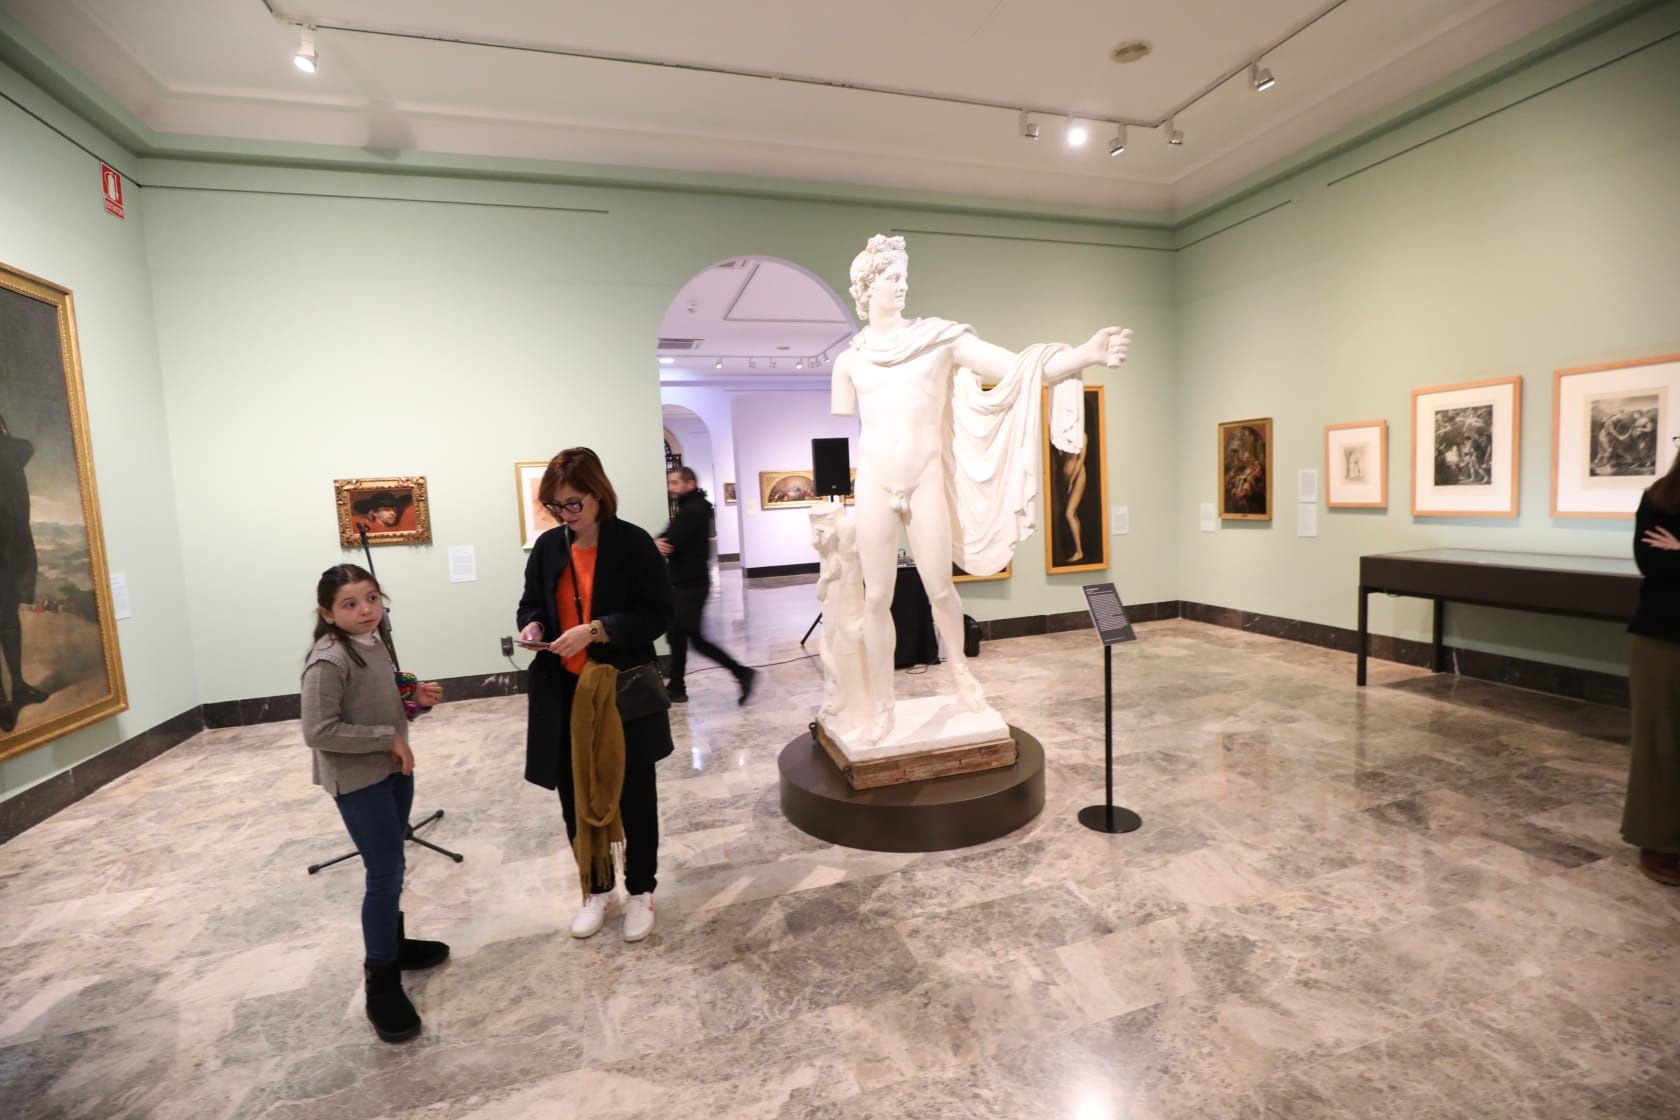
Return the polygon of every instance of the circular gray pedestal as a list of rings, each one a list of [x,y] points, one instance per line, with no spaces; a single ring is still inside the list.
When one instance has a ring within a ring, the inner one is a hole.
[[[1042,810],[1045,797],[1043,749],[1034,737],[1011,725],[1010,732],[1019,750],[1017,762],[1011,767],[865,790],[854,790],[808,732],[791,741],[779,756],[781,807],[788,821],[808,834],[832,843],[866,850],[900,852],[932,852],[970,846],[1000,837],[1032,821]]]

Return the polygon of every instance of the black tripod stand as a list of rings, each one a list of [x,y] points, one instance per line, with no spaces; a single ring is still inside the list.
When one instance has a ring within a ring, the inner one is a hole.
[[[464,860],[464,856],[433,843],[417,835],[418,831],[443,818],[446,813],[440,808],[418,822],[407,824],[405,836],[406,840],[448,857],[458,864]],[[394,663],[400,668],[390,631],[389,616],[388,612],[382,619],[380,625],[381,635]],[[312,875],[321,870],[359,855],[358,850],[353,850],[323,862],[309,865],[306,871]],[[369,573],[373,574],[374,570],[365,526],[360,526],[359,531]]]

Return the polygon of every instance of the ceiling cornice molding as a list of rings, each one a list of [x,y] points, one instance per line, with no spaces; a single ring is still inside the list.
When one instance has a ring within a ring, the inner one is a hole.
[[[1107,229],[1148,231],[1182,239],[1199,235],[1198,224],[1279,184],[1403,127],[1422,116],[1469,97],[1522,70],[1655,9],[1674,6],[1674,0],[1602,0],[1311,147],[1232,186],[1169,213],[1118,212],[1109,208],[824,182],[635,167],[408,152],[156,133],[4,13],[0,13],[0,60],[115,145],[108,162],[122,170],[140,163],[131,177],[144,189],[151,162],[407,176],[448,180],[686,193],[902,209],[950,215],[1080,224]],[[66,134],[78,146],[91,147]]]

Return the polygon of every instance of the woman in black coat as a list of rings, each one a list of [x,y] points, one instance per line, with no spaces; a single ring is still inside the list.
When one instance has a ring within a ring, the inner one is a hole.
[[[575,838],[578,825],[571,760],[571,710],[582,667],[588,659],[626,670],[655,660],[654,640],[667,630],[672,614],[672,593],[666,565],[648,532],[616,517],[617,497],[595,453],[585,447],[564,450],[550,462],[539,488],[539,499],[561,525],[539,537],[528,559],[517,619],[523,642],[548,642],[530,665],[526,781],[558,791],[569,839]],[[625,940],[640,940],[653,929],[653,894],[656,884],[658,833],[655,764],[674,750],[668,716],[662,711],[624,724],[625,772],[620,812],[625,835]],[[572,924],[573,937],[589,937],[601,928],[613,885],[610,881],[588,883],[585,903]]]

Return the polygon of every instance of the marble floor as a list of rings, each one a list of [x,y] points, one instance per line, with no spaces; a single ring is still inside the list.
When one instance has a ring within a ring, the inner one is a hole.
[[[586,943],[565,935],[577,891],[554,796],[521,782],[523,700],[449,703],[414,730],[420,810],[447,809],[431,837],[466,854],[462,865],[411,846],[406,908],[411,932],[450,940],[454,959],[409,981],[426,1030],[406,1046],[379,1044],[359,1010],[358,864],[307,875],[304,867],[347,846],[335,813],[315,787],[295,723],[205,732],[0,848],[0,1113],[6,1117],[307,1118],[1018,1118],[1068,1120],[1536,1117],[1631,1120],[1680,1117],[1680,892],[1642,879],[1617,832],[1626,750],[1626,713],[1375,662],[1372,688],[1355,689],[1350,656],[1185,621],[1145,624],[1116,657],[1116,790],[1146,823],[1130,836],[1095,835],[1073,817],[1102,793],[1102,654],[1088,632],[989,642],[975,668],[1007,717],[1039,737],[1049,757],[1047,810],[1029,828],[979,848],[923,856],[839,850],[794,831],[778,813],[775,755],[808,721],[820,683],[796,644],[814,612],[809,585],[742,590],[729,576],[715,633],[769,669],[753,705],[740,710],[726,674],[699,673],[675,719],[679,748],[660,771],[663,830],[657,933],[631,946],[609,929]],[[908,693],[934,689],[939,669],[898,677]]]

